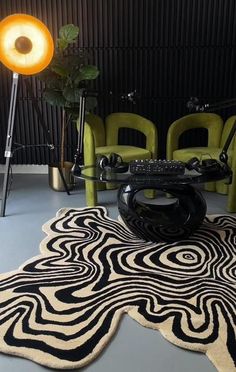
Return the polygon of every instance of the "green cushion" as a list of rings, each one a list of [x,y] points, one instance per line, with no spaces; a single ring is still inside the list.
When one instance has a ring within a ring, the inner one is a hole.
[[[100,154],[104,155],[108,155],[111,153],[116,153],[120,155],[124,161],[130,161],[134,159],[145,159],[143,158],[150,159],[151,157],[151,152],[146,149],[133,146],[119,145],[113,145],[111,146],[97,147],[95,151],[96,151],[96,155]]]
[[[221,149],[212,147],[192,147],[194,148],[189,148],[177,150],[173,152],[173,159],[178,160],[185,162],[186,162],[191,159],[191,158],[196,157],[200,160],[208,159],[211,158],[219,160],[219,156],[221,152]],[[227,194],[228,192],[228,187],[226,183],[225,185],[225,181],[218,181],[216,185],[216,191],[221,194]],[[213,184],[209,183],[206,186],[206,190],[210,191],[214,191],[215,188],[214,188]],[[228,156],[229,156],[228,163],[230,167],[231,165],[232,155],[232,151],[230,150],[229,149]]]
[[[194,147],[190,148],[186,148],[175,150],[173,153],[173,159],[175,160],[179,160],[185,162],[186,162],[192,158],[195,157],[199,158],[199,160],[202,160],[211,158],[219,160],[219,156],[221,152],[221,149],[213,147]],[[229,166],[231,163],[232,151],[228,151],[228,155],[229,157],[228,162]]]

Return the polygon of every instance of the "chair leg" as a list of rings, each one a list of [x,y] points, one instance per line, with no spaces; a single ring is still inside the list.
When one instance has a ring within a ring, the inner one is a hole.
[[[204,189],[207,191],[211,192],[215,192],[216,190],[216,186],[215,182],[209,182],[204,184]]]
[[[118,185],[113,183],[107,182],[106,185],[106,189],[109,190],[113,190],[118,188]]]
[[[106,183],[102,182],[95,182],[96,186],[96,190],[98,191],[102,191],[106,189]]]
[[[157,194],[157,191],[153,189],[148,189],[144,191],[144,196],[149,199],[155,199]]]
[[[96,206],[97,204],[97,197],[96,182],[89,181],[85,181],[86,199],[87,206]]]
[[[216,183],[216,189],[217,193],[225,195],[228,194],[229,190],[229,188],[227,184],[225,182],[227,181],[220,181]]]

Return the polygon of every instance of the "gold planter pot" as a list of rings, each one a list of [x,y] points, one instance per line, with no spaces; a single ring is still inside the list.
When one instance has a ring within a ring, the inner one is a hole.
[[[49,184],[52,189],[56,191],[66,191],[57,165],[56,164],[52,164],[48,166],[49,182]],[[68,190],[72,190],[74,185],[74,180],[71,171],[73,164],[74,163],[68,162],[64,162],[64,167],[60,169],[62,169],[62,173],[64,177]]]

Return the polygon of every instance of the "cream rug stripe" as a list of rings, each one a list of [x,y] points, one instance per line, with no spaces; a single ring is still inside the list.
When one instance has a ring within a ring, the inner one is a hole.
[[[82,367],[91,362],[99,355],[116,331],[122,315],[126,313],[143,326],[160,331],[167,340],[181,347],[205,353],[220,372],[236,372],[236,283],[235,279],[236,271],[236,218],[228,215],[217,215],[207,216],[201,228],[189,239],[171,243],[160,243],[146,242],[134,236],[122,222],[110,219],[104,207],[73,209],[62,208],[57,215],[42,227],[47,236],[40,245],[41,254],[27,261],[17,270],[0,275],[0,351],[30,359],[45,366],[60,369],[70,369]]]

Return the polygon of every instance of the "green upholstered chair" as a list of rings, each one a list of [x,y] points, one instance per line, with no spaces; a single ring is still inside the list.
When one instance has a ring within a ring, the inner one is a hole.
[[[157,133],[157,129],[153,122],[139,115],[132,113],[111,113],[106,119],[104,124],[103,120],[98,116],[93,114],[87,114],[84,131],[84,163],[86,166],[96,164],[96,155],[108,155],[111,153],[116,153],[120,155],[125,162],[137,159],[142,159],[157,158],[157,146],[158,140]],[[143,148],[135,146],[121,145],[118,144],[118,133],[121,128],[131,128],[140,132],[143,133],[146,139],[146,147]],[[87,206],[95,206],[97,203],[97,188],[101,189],[101,186],[106,187],[106,184],[97,183],[97,184],[91,181],[85,181],[86,197]],[[109,183],[107,185],[109,188]]]
[[[213,113],[197,113],[193,114],[187,115],[175,121],[169,128],[167,138],[167,159],[171,159],[180,160],[186,162],[194,157],[201,159],[211,158],[219,160],[219,156],[224,145],[231,128],[234,123],[236,116],[231,116],[224,124],[220,116]],[[227,207],[227,212],[236,212],[236,139],[234,138],[229,148],[228,153],[229,158],[228,163],[233,171],[232,185],[227,185],[224,181],[212,182],[205,184],[205,189],[208,191],[215,191],[222,194],[228,194]],[[179,146],[179,139],[182,133],[192,128],[206,128],[208,132],[208,147],[192,147],[180,149]]]

